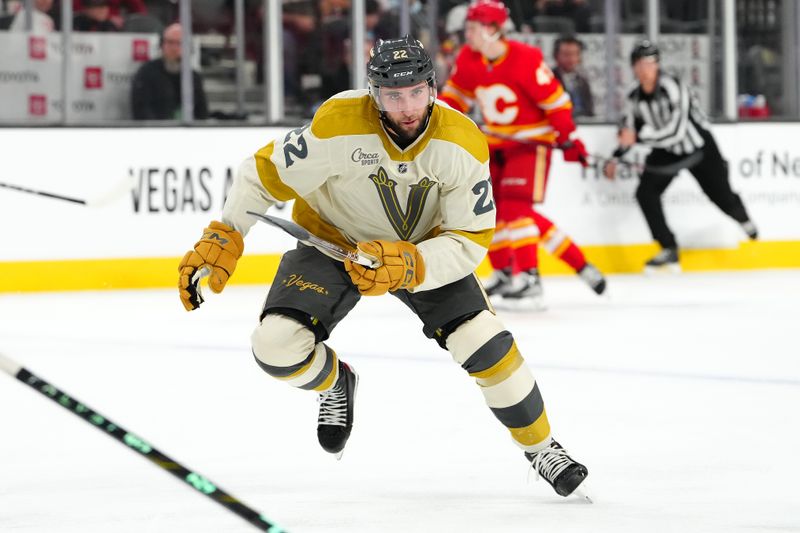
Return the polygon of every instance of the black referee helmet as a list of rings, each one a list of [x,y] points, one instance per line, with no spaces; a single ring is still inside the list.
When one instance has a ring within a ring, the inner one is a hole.
[[[654,58],[655,63],[660,61],[660,52],[655,43],[645,39],[636,44],[631,52],[630,61],[633,66],[639,59],[648,58]]]

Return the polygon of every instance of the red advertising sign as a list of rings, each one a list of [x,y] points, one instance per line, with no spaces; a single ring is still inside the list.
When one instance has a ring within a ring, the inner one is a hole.
[[[47,96],[43,94],[29,94],[29,114],[33,116],[45,116],[47,113]]]
[[[86,89],[101,89],[103,85],[103,74],[102,67],[86,67],[84,75],[84,85]]]
[[[29,58],[35,60],[45,60],[47,57],[47,43],[46,38],[39,36],[29,36]]]

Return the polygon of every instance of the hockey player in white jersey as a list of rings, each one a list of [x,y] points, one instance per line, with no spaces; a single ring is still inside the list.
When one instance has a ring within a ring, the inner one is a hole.
[[[588,475],[587,468],[572,459],[552,437],[541,394],[512,337],[495,314],[474,272],[492,241],[495,218],[485,137],[471,120],[437,100],[432,60],[419,42],[408,36],[400,39],[377,41],[368,64],[369,90],[344,91],[323,103],[310,123],[265,146],[241,165],[225,203],[221,222],[213,221],[180,263],[179,295],[187,311],[201,305],[196,273],[205,267],[211,270],[209,285],[216,292],[221,292],[243,251],[243,236],[256,221],[246,211],[264,212],[276,202],[294,200],[292,218],[310,233],[374,258],[380,266],[371,269],[349,261],[342,263],[325,254],[325,250],[302,244],[283,255],[251,340],[256,363],[270,375],[294,387],[315,391],[321,396],[317,437],[324,450],[340,456],[351,433],[358,376],[327,342],[335,328],[363,296],[394,295],[422,320],[424,334],[449,351],[456,362],[475,378],[487,404],[534,467],[562,497],[573,493]]]

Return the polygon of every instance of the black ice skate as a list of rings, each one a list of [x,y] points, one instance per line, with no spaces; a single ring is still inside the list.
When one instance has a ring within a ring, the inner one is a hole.
[[[756,227],[752,221],[748,220],[740,224],[743,230],[747,235],[750,240],[754,240],[758,239],[758,232]]]
[[[543,297],[543,289],[538,269],[535,268],[528,271],[520,273],[512,277],[511,284],[511,289],[503,295],[502,302],[499,302],[495,305],[500,308],[505,308],[514,310],[531,311],[541,311],[545,309]]]
[[[346,364],[339,361],[339,374],[335,386],[326,392],[321,393],[319,399],[319,412],[317,432],[319,443],[325,451],[336,455],[337,460],[341,458],[344,448],[352,430],[353,422],[353,408],[358,382],[358,375]]]
[[[593,265],[587,262],[583,268],[578,273],[581,279],[583,279],[596,294],[601,295],[603,294],[606,288],[606,280],[601,272]]]
[[[509,268],[499,270],[494,270],[491,276],[484,286],[487,296],[492,296],[498,294],[503,294],[509,290],[511,283],[511,269]]]
[[[678,257],[678,253],[676,248],[665,248],[645,263],[645,273],[652,273],[660,271],[668,271],[677,273],[681,270]]]
[[[531,463],[531,467],[554,488],[557,494],[565,497],[573,494],[588,476],[588,471],[586,467],[572,459],[557,441],[552,440],[551,444],[542,450],[532,453],[525,452],[525,456]],[[580,493],[577,494],[591,502],[587,495]]]

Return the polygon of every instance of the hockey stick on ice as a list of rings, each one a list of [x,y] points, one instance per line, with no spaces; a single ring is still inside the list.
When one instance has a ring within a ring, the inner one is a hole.
[[[248,522],[260,530],[272,533],[286,533],[283,529],[273,524],[263,515],[241,502],[206,478],[184,466],[158,450],[147,442],[101,415],[89,407],[50,384],[0,352],[0,369],[7,373],[91,424],[132,450],[143,456],[159,467],[180,479],[200,493],[205,495]]]
[[[131,179],[122,180],[107,192],[95,198],[83,199],[30,188],[4,182],[0,182],[0,188],[3,188],[23,193],[35,195],[90,207],[102,207],[111,203],[124,195],[126,191],[130,190],[130,183]]]
[[[347,250],[331,242],[318,237],[312,234],[302,227],[292,221],[281,218],[249,211],[245,212],[261,221],[281,229],[301,242],[308,245],[317,246],[325,250],[332,256],[342,261],[348,259],[355,263],[372,268],[377,268],[381,264],[356,251]]]

